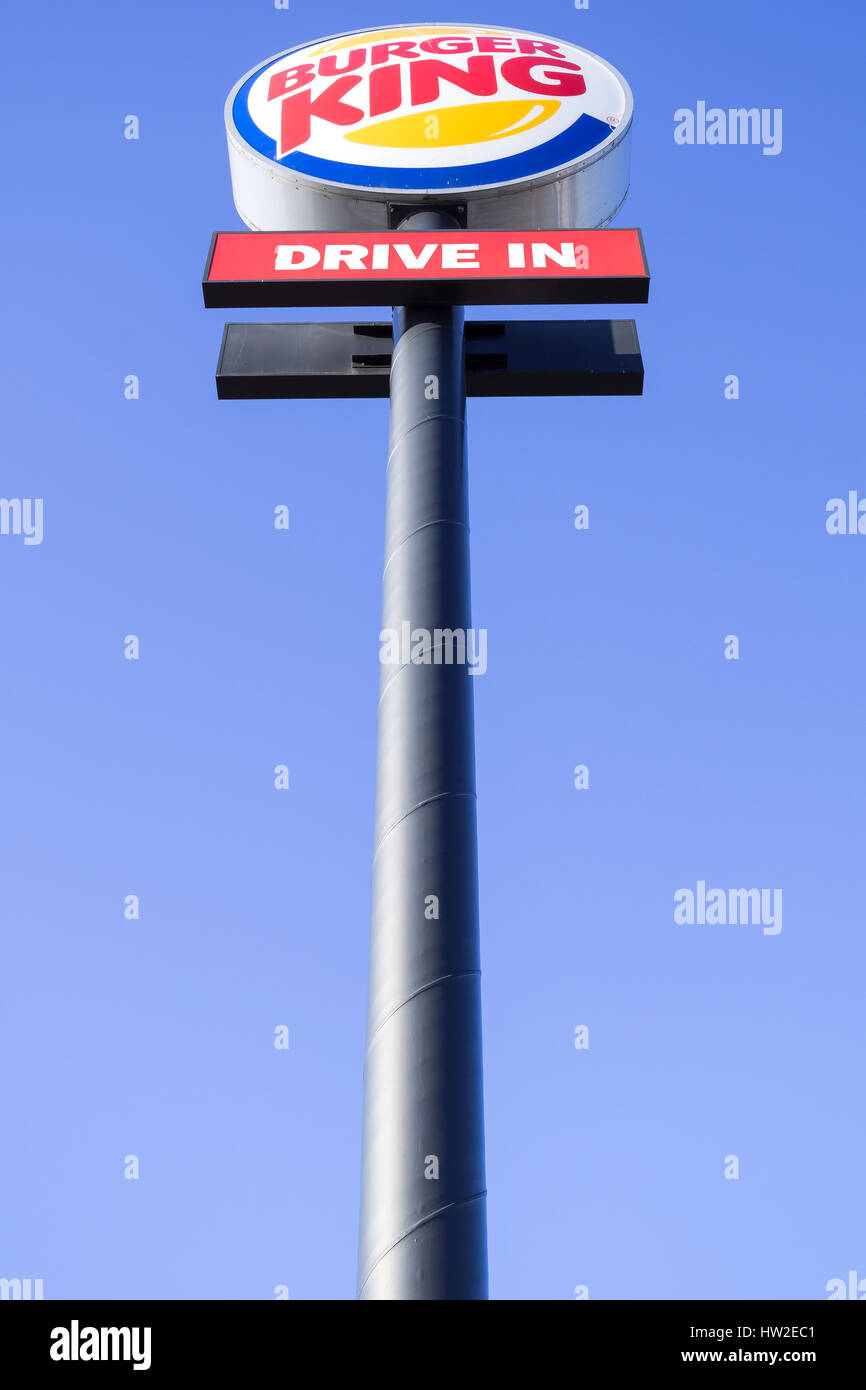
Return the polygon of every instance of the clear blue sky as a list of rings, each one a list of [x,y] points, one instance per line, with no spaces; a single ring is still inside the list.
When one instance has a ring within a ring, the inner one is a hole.
[[[643,227],[653,279],[650,305],[635,309],[648,376],[642,400],[473,401],[470,411],[474,624],[488,628],[488,671],[476,684],[491,1283],[495,1299],[570,1299],[579,1283],[595,1298],[815,1298],[852,1267],[865,1277],[863,1066],[866,536],[828,537],[826,501],[866,487],[862,416],[861,14],[853,4],[592,0],[589,8],[479,0],[452,17],[519,25],[585,44],[625,73],[636,95],[632,190],[619,224]],[[202,309],[199,280],[212,230],[240,226],[231,201],[221,108],[229,88],[252,65],[296,43],[361,25],[432,17],[400,5],[223,0],[78,7],[53,1],[8,12],[4,165],[3,497],[44,497],[44,543],[2,535],[2,1103],[0,1277],[43,1277],[46,1297],[270,1298],[280,1283],[297,1299],[354,1297],[387,409],[384,402],[217,403],[213,380],[224,314]],[[783,108],[783,152],[675,145],[674,110],[697,104]],[[783,930],[674,924],[672,895],[697,884],[783,889]],[[291,791],[273,790],[275,764],[291,767]],[[271,526],[278,503],[292,509],[288,534]],[[126,374],[140,375],[141,400],[123,399]],[[575,764],[590,766],[590,790],[572,788]],[[141,140],[123,139],[125,115],[140,116]],[[125,635],[140,637],[141,660],[123,659]],[[579,503],[591,507],[588,533],[571,524]],[[739,635],[740,661],[723,659],[726,635]],[[272,1046],[278,1024],[290,1027],[289,1053]],[[129,893],[140,895],[140,920],[123,918]],[[740,376],[740,400],[723,398],[729,373]],[[590,1027],[589,1051],[572,1046],[578,1024]],[[128,1154],[140,1159],[138,1182],[122,1175]]]

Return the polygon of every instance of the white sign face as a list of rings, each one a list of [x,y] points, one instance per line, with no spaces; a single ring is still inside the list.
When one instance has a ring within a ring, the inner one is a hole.
[[[627,188],[626,139],[631,121],[632,97],[625,79],[604,60],[572,44],[520,30],[480,25],[432,23],[359,31],[296,48],[257,67],[236,86],[227,103],[226,115],[236,203],[248,225],[265,226],[256,216],[308,217],[315,203],[285,202],[286,188],[342,194],[357,206],[394,199],[405,203],[466,200],[469,210],[490,209],[496,192],[562,185],[619,149],[613,185],[604,189],[598,172],[589,180],[597,223],[613,215]],[[559,188],[559,217],[567,216],[577,188]],[[348,225],[332,207],[327,225]],[[256,198],[250,168],[260,170],[259,194]],[[550,223],[550,198],[542,215]]]

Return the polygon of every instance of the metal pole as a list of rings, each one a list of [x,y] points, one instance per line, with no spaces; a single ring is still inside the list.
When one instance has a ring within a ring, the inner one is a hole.
[[[473,679],[467,661],[451,663],[471,625],[463,332],[463,309],[420,306],[395,309],[382,618],[383,642],[380,687],[358,1297],[383,1300],[487,1299],[487,1272],[474,750]],[[399,229],[416,231],[457,226],[451,216],[430,210],[409,215]]]

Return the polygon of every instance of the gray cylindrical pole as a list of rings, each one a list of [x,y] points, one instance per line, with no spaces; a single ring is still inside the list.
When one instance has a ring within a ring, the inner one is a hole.
[[[391,1300],[486,1299],[487,1273],[472,674],[460,655],[471,626],[462,308],[395,308],[383,590],[381,670],[360,1234],[359,1298]],[[442,212],[414,213],[400,229],[418,231],[457,225]]]

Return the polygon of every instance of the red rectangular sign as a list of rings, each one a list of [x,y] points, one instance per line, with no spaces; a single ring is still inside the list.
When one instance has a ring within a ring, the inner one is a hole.
[[[649,277],[639,229],[566,230],[547,231],[455,231],[357,233],[220,232],[214,235],[202,284],[207,307],[260,307],[430,302],[447,304],[647,302]]]

